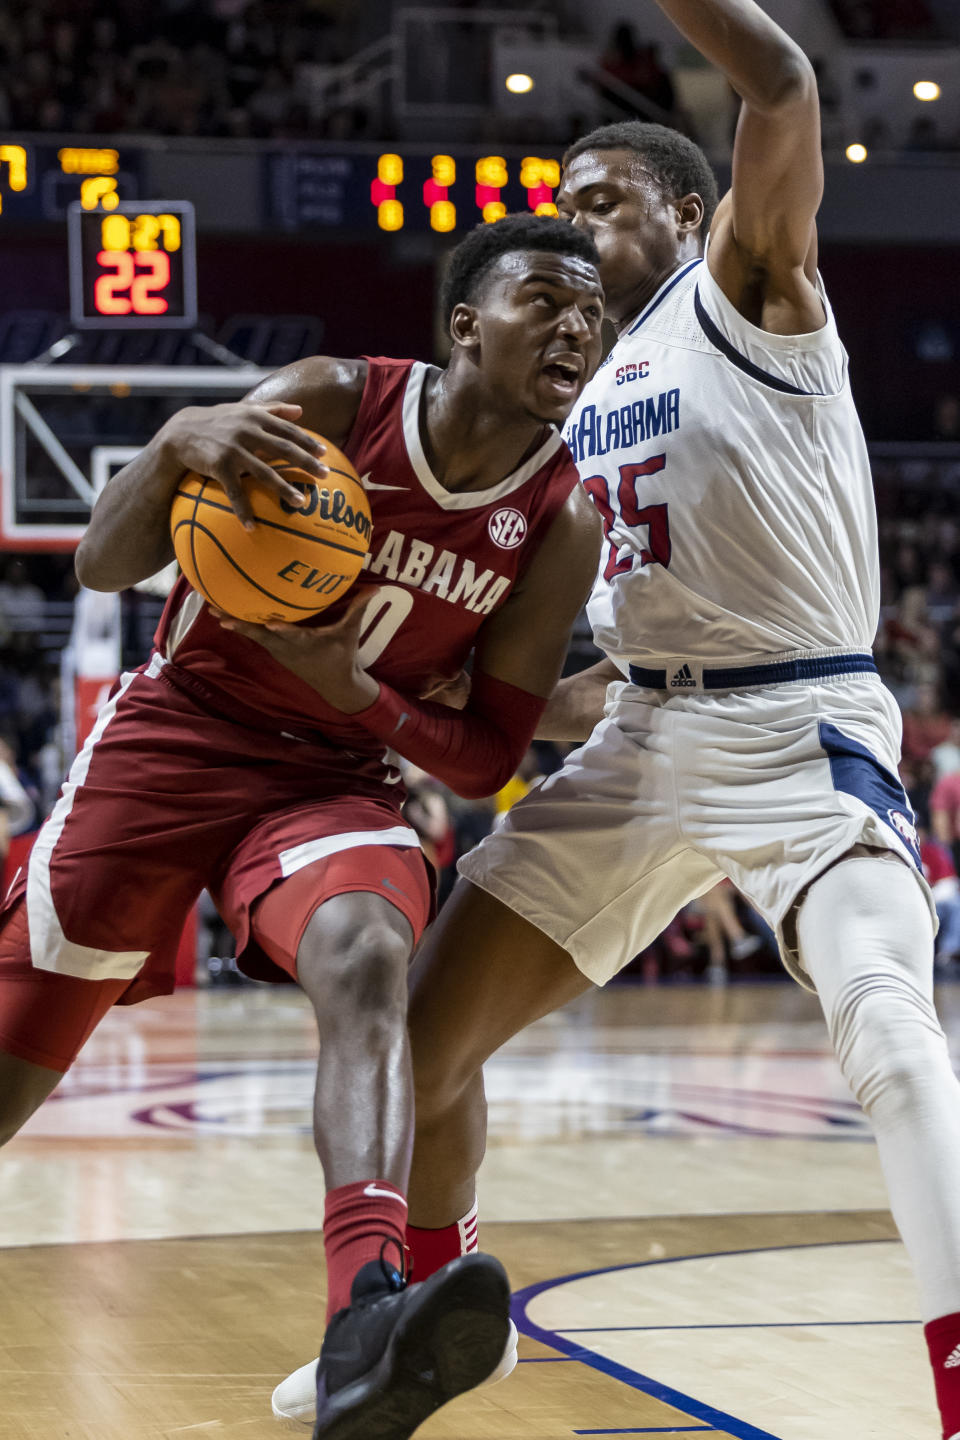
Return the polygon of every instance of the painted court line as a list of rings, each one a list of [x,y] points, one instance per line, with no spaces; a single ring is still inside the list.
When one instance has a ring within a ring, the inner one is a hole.
[[[566,1339],[567,1328],[562,1333],[545,1329],[531,1320],[527,1313],[528,1307],[540,1294],[574,1282],[603,1275],[698,1260],[727,1258],[731,1256],[860,1245],[892,1244],[891,1240],[855,1240],[767,1246],[641,1261],[570,1274],[534,1284],[514,1293],[511,1306],[513,1318],[520,1333],[538,1341],[672,1407],[702,1423],[684,1430],[641,1429],[573,1432],[582,1435],[615,1434],[686,1434],[709,1431],[722,1431],[739,1440],[782,1440],[778,1436],[720,1411],[661,1382]],[[660,1327],[606,1327],[610,1329],[651,1329]],[[787,1321],[783,1326],[768,1328],[792,1328]]]

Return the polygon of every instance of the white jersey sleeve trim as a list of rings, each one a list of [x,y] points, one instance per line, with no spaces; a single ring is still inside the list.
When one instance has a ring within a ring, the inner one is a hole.
[[[726,295],[710,271],[709,263],[704,263],[697,273],[697,295],[709,318],[723,337],[742,358],[775,382],[775,388],[786,386],[806,396],[832,397],[844,391],[847,380],[847,355],[838,334],[835,319],[819,273],[817,279],[817,291],[824,307],[825,321],[817,330],[786,336],[766,331],[755,325],[740,313]]]

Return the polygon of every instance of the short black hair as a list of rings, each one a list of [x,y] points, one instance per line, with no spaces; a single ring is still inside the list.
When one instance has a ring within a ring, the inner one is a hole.
[[[506,216],[494,223],[482,223],[475,227],[452,252],[441,291],[441,308],[444,324],[448,325],[455,305],[462,303],[473,303],[479,295],[485,276],[502,255],[520,251],[549,251],[580,258],[595,266],[599,265],[599,255],[593,240],[588,233],[567,222],[550,217],[522,213]]]
[[[576,157],[589,151],[619,149],[632,149],[642,157],[646,166],[658,181],[664,193],[678,199],[690,193],[699,193],[705,208],[700,234],[706,238],[719,200],[716,178],[705,153],[696,143],[672,128],[642,121],[625,121],[599,127],[573,143],[563,157],[564,168]]]

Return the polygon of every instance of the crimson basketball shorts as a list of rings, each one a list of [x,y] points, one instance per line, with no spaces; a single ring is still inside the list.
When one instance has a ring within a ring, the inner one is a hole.
[[[34,1062],[65,1070],[108,1007],[173,991],[176,952],[185,922],[201,890],[207,888],[235,939],[241,968],[263,980],[295,979],[298,942],[315,907],[340,892],[363,891],[379,894],[408,919],[415,944],[432,915],[432,881],[415,832],[399,814],[403,793],[378,757],[361,756],[246,724],[206,708],[174,683],[157,656],[148,667],[123,677],[66,779],[60,798],[38,836],[27,870],[16,877],[0,912],[0,1047]]]

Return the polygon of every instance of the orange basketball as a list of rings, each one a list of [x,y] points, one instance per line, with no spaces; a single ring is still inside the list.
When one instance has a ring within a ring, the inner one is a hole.
[[[330,475],[321,481],[283,460],[271,465],[307,496],[307,504],[299,510],[253,486],[249,493],[257,524],[251,532],[244,529],[219,483],[192,472],[177,487],[171,510],[171,531],[177,559],[189,583],[217,608],[237,618],[258,624],[270,619],[296,621],[317,614],[342,597],[359,574],[369,548],[372,526],[368,498],[348,457],[319,435],[327,449],[323,458]]]

